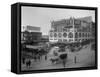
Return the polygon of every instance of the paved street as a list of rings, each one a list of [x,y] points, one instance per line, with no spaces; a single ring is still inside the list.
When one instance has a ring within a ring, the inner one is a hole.
[[[66,61],[66,67],[65,68],[68,68],[81,67],[91,66],[95,64],[93,64],[95,60],[95,53],[92,49],[91,51],[91,45],[87,45],[89,46],[85,47],[78,52],[73,52],[75,53],[69,52],[68,53],[68,59]],[[22,70],[33,70],[48,69],[55,69],[64,68],[62,63],[63,62],[56,63],[58,64],[54,63],[55,64],[51,63],[50,58],[52,55],[51,56],[48,52],[47,59],[48,60],[45,60],[45,56],[42,56],[42,59],[39,61],[34,61],[34,59],[31,60],[31,62],[32,62],[30,67],[28,69],[25,64],[22,64]],[[52,52],[53,48],[49,51]],[[75,55],[76,57],[76,64],[75,61]]]

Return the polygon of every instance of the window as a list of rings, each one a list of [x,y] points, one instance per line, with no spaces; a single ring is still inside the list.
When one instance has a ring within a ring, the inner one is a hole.
[[[84,33],[82,33],[82,37],[84,37]]]
[[[74,40],[77,41],[77,39]]]
[[[62,39],[58,39],[58,42],[62,42]]]
[[[68,35],[69,38],[73,38],[73,33],[71,31]]]
[[[91,34],[89,34],[88,37],[91,37]]]
[[[78,33],[76,31],[75,36],[75,38],[78,38]]]
[[[49,39],[52,40],[54,39]]]
[[[75,28],[79,28],[81,24],[81,21],[80,20],[76,20],[75,18],[74,22]]]
[[[79,33],[79,37],[81,37],[81,33]]]
[[[71,24],[70,21],[71,20],[66,20],[67,23],[65,24],[70,25]]]
[[[57,28],[55,27],[54,26],[54,31],[57,32]]]
[[[67,28],[63,28],[63,32],[67,32]]]
[[[54,33],[54,37],[57,37],[57,33]]]
[[[59,32],[58,37],[62,37],[62,34],[60,33]]]
[[[63,42],[67,42],[67,39],[64,39]]]
[[[53,37],[53,33],[50,33],[50,37]]]
[[[89,38],[89,34],[88,32],[88,36]]]
[[[67,37],[67,33],[63,33],[63,37]]]
[[[57,26],[57,30],[58,32],[62,32],[63,28],[62,30],[62,27],[59,26],[58,28]]]
[[[74,40],[70,39],[69,38],[69,42],[72,42]]]
[[[78,40],[81,41],[81,39]]]
[[[85,35],[87,38],[87,33]]]

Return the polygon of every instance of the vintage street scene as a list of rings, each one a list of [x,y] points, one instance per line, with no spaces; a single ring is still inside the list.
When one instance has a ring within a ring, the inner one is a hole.
[[[24,7],[24,6],[20,9],[22,9],[22,17],[21,22],[22,20],[21,27],[21,70],[37,70],[52,69],[69,68],[73,68],[88,67],[95,66],[95,11],[91,10],[69,9],[60,9],[54,8],[28,7]]]

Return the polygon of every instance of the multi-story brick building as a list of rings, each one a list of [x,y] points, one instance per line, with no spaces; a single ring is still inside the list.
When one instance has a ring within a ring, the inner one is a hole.
[[[68,19],[64,19],[57,21],[52,21],[51,24],[51,29],[49,33],[49,41],[52,42],[62,42],[66,43],[81,42],[89,39],[93,39],[91,32],[92,34],[91,30],[92,24],[92,18],[90,15],[89,17],[77,18],[72,18],[72,17]]]

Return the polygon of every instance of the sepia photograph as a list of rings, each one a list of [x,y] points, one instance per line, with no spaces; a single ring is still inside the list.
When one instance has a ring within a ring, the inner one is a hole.
[[[96,54],[95,43],[96,45],[95,39],[96,41],[95,32],[95,17],[95,10],[79,9],[61,8],[39,7],[34,7],[22,6],[21,9],[21,52],[21,71],[38,70],[52,69],[71,68],[90,67],[96,66],[95,63]]]

